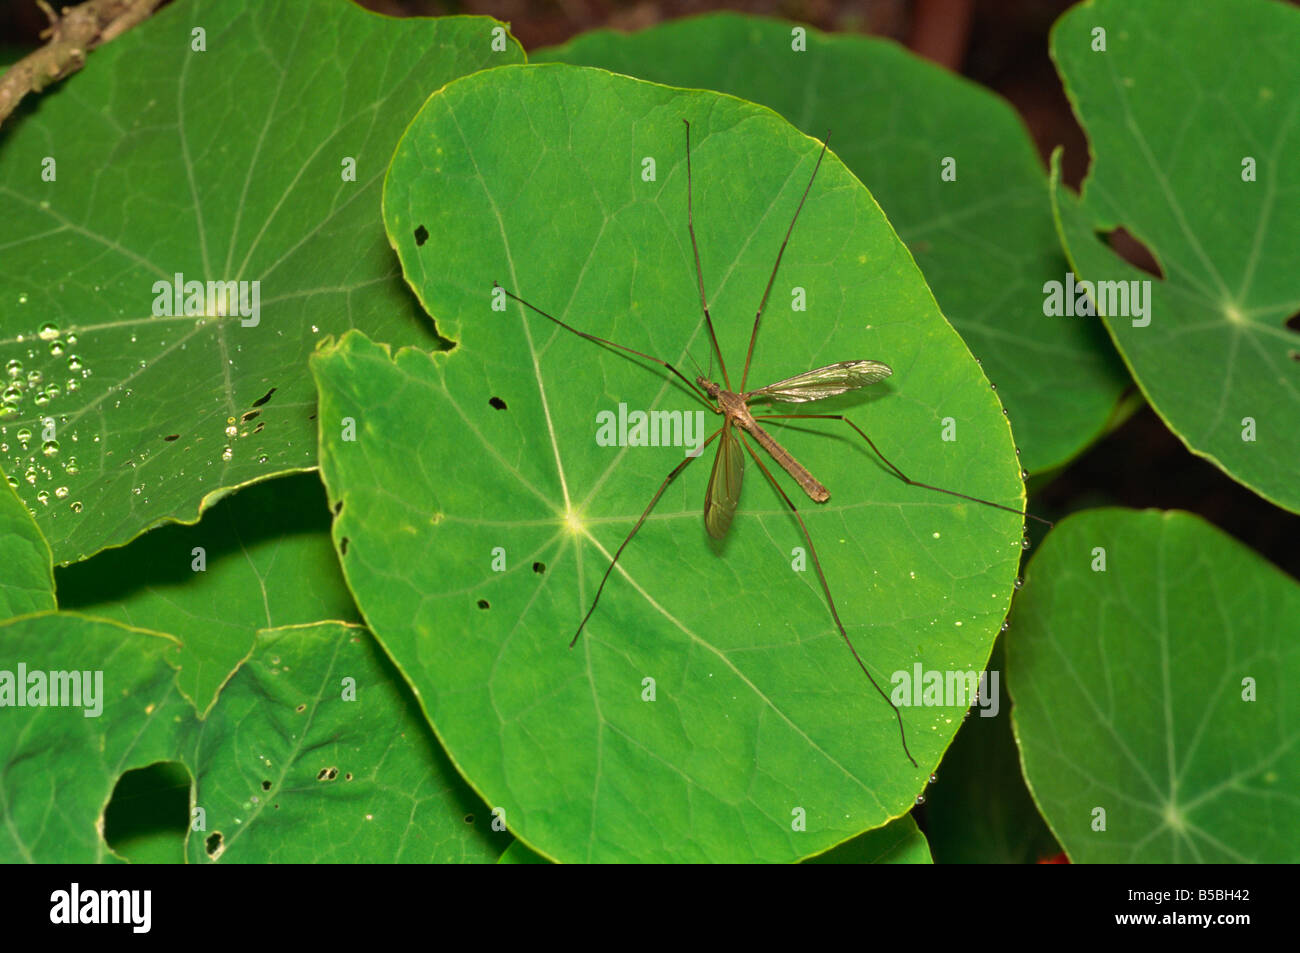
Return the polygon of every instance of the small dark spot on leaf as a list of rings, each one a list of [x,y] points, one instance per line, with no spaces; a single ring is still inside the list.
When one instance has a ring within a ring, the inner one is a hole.
[[[480,599],[476,602],[479,609],[485,610],[489,609],[490,605],[488,601],[484,599]]]
[[[277,802],[276,804],[273,805],[274,809],[278,810],[279,806]]]
[[[349,537],[342,537],[340,541],[340,551],[341,555],[346,555],[348,547],[349,541]]]
[[[205,842],[205,848],[209,856],[214,855],[220,848],[223,837],[222,833],[218,831],[210,835]]]
[[[172,434],[170,435],[164,436],[164,440],[168,442],[174,441],[179,438],[179,434]]]
[[[314,420],[317,418],[317,414],[314,412],[307,418],[310,420]]]
[[[263,779],[262,784],[262,789],[265,791],[269,791],[271,787],[271,781]]]
[[[274,393],[276,392],[277,388],[272,387],[265,395],[253,402],[251,406],[255,408],[260,407],[269,401]]]
[[[490,405],[496,409],[501,410],[507,409],[507,405],[505,401],[498,397],[493,396],[489,401]]]
[[[538,561],[533,563],[532,567],[534,572],[540,575],[545,573],[546,567],[544,563]]]
[[[473,813],[465,815],[464,820],[465,824],[473,824],[475,819]]]
[[[414,230],[414,235],[417,246],[422,246],[427,240],[429,236],[429,232],[425,226],[421,225]]]
[[[260,415],[260,411],[254,410],[243,414],[240,421],[246,423]]]
[[[317,779],[319,781],[332,781],[336,779],[338,775],[338,771],[337,767],[330,766],[332,767],[323,768],[318,772]]]
[[[296,712],[301,713],[306,710],[306,704],[299,704],[295,709]]]
[[[1297,314],[1293,315],[1285,322],[1285,326],[1292,331],[1300,332],[1300,311]]]
[[[332,513],[336,516],[343,510],[344,500],[338,500],[335,504]]]
[[[349,772],[344,775],[345,779],[345,781],[350,781],[354,778],[351,772]]]
[[[1300,361],[1300,351],[1292,350],[1289,353],[1289,357],[1293,360]]]

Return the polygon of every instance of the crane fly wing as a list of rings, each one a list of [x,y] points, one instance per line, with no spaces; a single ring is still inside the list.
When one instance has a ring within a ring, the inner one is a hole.
[[[720,540],[726,535],[738,505],[743,475],[744,456],[729,423],[724,425],[707,488],[704,512],[705,525],[710,536]]]
[[[765,396],[775,401],[794,403],[812,402],[862,388],[892,375],[892,369],[887,365],[878,361],[860,360],[834,363],[766,386],[746,394],[749,398]]]

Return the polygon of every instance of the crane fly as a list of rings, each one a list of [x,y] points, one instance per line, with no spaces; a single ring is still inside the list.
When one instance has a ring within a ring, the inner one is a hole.
[[[798,507],[750,444],[750,437],[792,478],[814,503],[823,504],[831,497],[828,489],[763,427],[764,421],[825,420],[841,421],[861,437],[892,474],[910,486],[927,489],[1035,519],[1024,511],[911,479],[889,460],[863,430],[843,414],[791,413],[753,414],[750,403],[805,404],[859,390],[891,376],[890,366],[875,360],[851,360],[832,363],[749,391],[745,388],[762,317],[783,255],[826,152],[825,141],[779,249],[755,317],[739,388],[733,390],[714,328],[705,291],[693,219],[689,121],[683,120],[686,132],[687,218],[701,307],[711,343],[711,354],[717,357],[722,379],[721,385],[701,373],[693,381],[665,360],[575,328],[494,282],[493,286],[521,305],[579,337],[659,365],[680,379],[711,410],[724,418],[721,427],[703,441],[698,450],[718,441],[704,502],[704,524],[709,536],[719,540],[726,536],[738,507],[746,454],[752,459],[799,523],[833,621],[861,670],[895,714],[905,755],[914,767],[918,765],[908,749],[901,712],[873,677],[854,646],[840,618],[814,543]],[[612,556],[590,605],[570,643],[572,649],[592,615],[616,563],[670,484],[700,455],[688,455],[664,479],[643,512]]]

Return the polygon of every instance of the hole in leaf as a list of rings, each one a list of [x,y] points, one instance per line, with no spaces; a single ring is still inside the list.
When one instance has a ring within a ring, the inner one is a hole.
[[[1297,314],[1293,315],[1285,322],[1285,326],[1292,331],[1300,333],[1300,311]]]
[[[177,434],[172,434],[170,435],[166,435],[163,439],[168,442],[176,441],[180,436]]]
[[[429,233],[426,227],[421,225],[414,230],[414,235],[417,246],[423,246],[429,237]]]
[[[465,824],[473,824],[475,819],[473,813],[465,815],[464,820]]]
[[[534,562],[532,566],[534,572],[540,575],[544,574],[546,570],[545,564],[541,562]]]
[[[478,599],[477,604],[478,608],[482,610],[486,610],[490,608],[490,605],[488,601],[484,599]]]
[[[317,779],[319,781],[332,781],[336,779],[338,775],[338,771],[337,767],[330,766],[332,767],[323,768],[318,772]]]
[[[344,502],[343,500],[338,500],[335,504],[332,513],[336,516],[340,513],[343,508]]]
[[[206,851],[209,856],[214,856],[220,851],[223,837],[222,833],[218,831],[210,835],[205,842],[205,847]]]
[[[263,779],[261,787],[265,791],[269,791],[271,787],[271,781]]]
[[[306,708],[306,704],[299,704],[294,710],[299,713],[305,712]]]
[[[1124,228],[1119,226],[1108,234],[1101,233],[1116,253],[1128,263],[1148,274],[1161,280],[1165,277],[1156,258],[1147,246]]]
[[[124,772],[118,780],[103,815],[103,835],[106,842],[114,851],[132,861],[146,863],[183,862],[185,833],[190,821],[189,795],[191,786],[190,776],[184,765],[176,762],[160,762],[149,766]]]
[[[254,401],[251,406],[255,408],[260,407],[265,404],[271,399],[272,395],[276,392],[277,388],[272,387],[267,393],[260,398]]]
[[[505,401],[498,397],[493,396],[489,401],[490,405],[496,409],[501,410],[507,409],[507,405]]]
[[[344,774],[345,781],[351,781],[353,778],[353,774],[350,772]]]
[[[260,433],[264,426],[264,422],[259,422],[255,428],[254,427],[253,433]]]
[[[348,547],[349,541],[349,537],[342,537],[340,541],[340,551],[341,555],[346,555]]]
[[[260,415],[260,411],[254,410],[243,414],[241,418],[241,422],[246,423]]]

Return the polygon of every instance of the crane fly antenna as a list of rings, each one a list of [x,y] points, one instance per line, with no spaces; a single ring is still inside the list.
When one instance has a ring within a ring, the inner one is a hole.
[[[743,371],[740,390],[744,392],[761,319],[783,255],[800,213],[804,205],[828,147],[829,135],[828,131],[811,176],[803,193],[779,250],[772,270],[764,290],[754,322]]]
[[[743,431],[738,431],[741,441],[749,455],[759,467],[795,517],[807,542],[814,566],[834,622],[855,660],[872,685],[891,708],[895,714],[905,755],[914,767],[918,766],[907,745],[904,727],[900,711],[870,673],[848,635],[838,613],[811,536],[797,507],[747,441]]]
[[[1046,525],[1050,528],[1054,526],[1053,522],[1023,510],[1018,509],[944,488],[935,486],[911,479],[905,474],[881,452],[868,435],[851,420],[843,415],[835,414],[774,414],[770,415],[755,415],[755,420],[780,421],[794,419],[809,419],[838,420],[848,425],[862,437],[881,461],[901,480],[908,485],[935,491],[1016,514]]]
[[[634,349],[574,328],[566,323],[516,295],[494,280],[493,287],[499,289],[508,297],[566,330],[578,336],[601,345],[608,346],[650,361],[669,370],[687,385],[689,390],[713,411],[713,405],[704,392],[696,383],[688,379],[671,364],[661,359]]]

